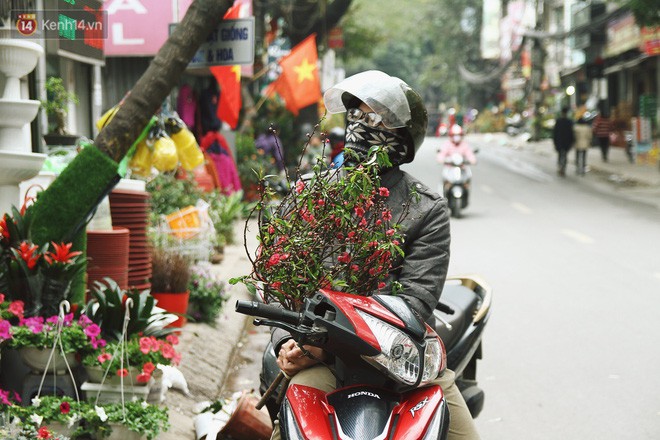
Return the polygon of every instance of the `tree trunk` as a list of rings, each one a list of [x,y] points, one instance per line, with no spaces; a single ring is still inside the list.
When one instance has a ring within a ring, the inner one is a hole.
[[[95,141],[96,147],[117,162],[121,160],[175,85],[199,47],[220,21],[234,1],[228,0],[194,0],[183,19],[176,27],[172,34],[158,52],[146,71],[138,81],[114,117],[99,134]]]

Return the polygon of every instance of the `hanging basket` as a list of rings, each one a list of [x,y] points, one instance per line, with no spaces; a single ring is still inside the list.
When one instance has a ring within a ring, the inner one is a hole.
[[[54,351],[50,366],[48,362],[51,353],[51,349],[45,349],[33,347],[22,347],[17,350],[23,362],[34,371],[41,373],[47,371],[55,371],[59,374],[67,370],[67,361],[71,368],[75,367],[79,364],[74,353],[67,353],[66,358],[58,351]]]

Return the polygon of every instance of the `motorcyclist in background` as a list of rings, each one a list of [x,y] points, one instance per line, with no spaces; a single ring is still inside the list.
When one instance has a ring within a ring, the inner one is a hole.
[[[455,124],[449,129],[449,139],[438,152],[438,154],[436,158],[439,163],[443,164],[446,159],[457,153],[462,155],[465,161],[472,165],[476,164],[477,160],[475,155],[468,143],[464,141],[464,132],[462,126]]]
[[[391,283],[396,280],[404,287],[400,294],[420,316],[433,327],[433,311],[438,303],[448,271],[450,243],[449,213],[445,199],[399,168],[401,164],[412,162],[425,137],[427,125],[427,115],[422,98],[403,81],[379,71],[366,71],[347,78],[325,92],[324,101],[329,113],[346,113],[345,150],[352,150],[363,161],[373,145],[386,145],[393,166],[381,172],[381,185],[389,189],[388,206],[392,212],[392,218],[399,219],[409,201],[408,213],[400,223],[406,238],[402,246],[405,255],[394,262],[385,287],[381,292],[391,291]],[[291,378],[291,383],[305,385],[329,392],[337,387],[335,377],[324,363],[328,360],[320,347],[304,346],[309,354],[305,355],[288,333],[281,329],[273,329],[271,338],[279,368]],[[450,413],[449,439],[479,439],[473,420],[460,392],[454,382],[454,372],[445,369],[444,374],[436,380],[445,394]],[[280,439],[279,427],[276,423],[272,438]],[[347,153],[347,161],[353,160]]]

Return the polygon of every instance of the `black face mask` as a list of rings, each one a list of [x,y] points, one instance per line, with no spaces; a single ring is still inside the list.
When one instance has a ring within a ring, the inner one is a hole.
[[[346,127],[345,142],[345,149],[349,149],[357,154],[358,159],[347,156],[347,162],[360,162],[366,160],[369,149],[374,146],[386,146],[390,160],[394,166],[401,164],[407,155],[407,151],[403,137],[389,131],[370,127],[358,122],[349,122]]]

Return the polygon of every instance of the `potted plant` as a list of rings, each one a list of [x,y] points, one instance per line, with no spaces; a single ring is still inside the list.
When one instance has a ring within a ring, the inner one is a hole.
[[[32,206],[19,210],[12,208],[12,215],[6,214],[0,219],[0,288],[10,299],[23,301],[26,316],[36,316],[49,317],[58,313],[61,301],[69,299],[73,282],[86,268],[86,257],[79,251],[71,251],[72,243],[52,243],[42,246],[32,243],[30,237]]]
[[[49,396],[34,397],[29,406],[14,406],[10,407],[9,412],[12,416],[16,417],[23,421],[23,426],[31,431],[36,431],[36,439],[43,438],[54,439],[63,437],[68,438],[75,437],[81,421],[82,415],[88,406],[87,402],[80,402],[68,396]]]
[[[119,403],[100,405],[90,405],[88,410],[83,415],[84,432],[92,438],[99,440],[139,440],[143,439],[152,440],[157,438],[158,434],[169,429],[169,424],[167,408],[162,408],[156,405],[151,405],[144,401],[131,401],[123,404]]]
[[[214,325],[217,318],[223,306],[228,299],[226,292],[226,285],[217,275],[213,273],[211,264],[200,262],[191,267],[190,279],[188,288],[190,292],[188,310],[188,314],[193,321]]]
[[[49,118],[54,121],[54,127],[48,134],[44,135],[44,139],[48,145],[74,145],[79,137],[68,133],[66,126],[66,119],[70,102],[77,105],[79,101],[75,93],[67,91],[61,78],[57,77],[49,77],[45,85],[48,100],[42,101],[42,105]]]
[[[152,252],[152,265],[151,294],[157,301],[157,306],[162,308],[171,313],[178,315],[179,319],[170,325],[174,327],[181,327],[185,325],[190,293],[188,289],[188,285],[190,278],[190,262],[184,257],[173,251],[158,247],[155,247]]]

